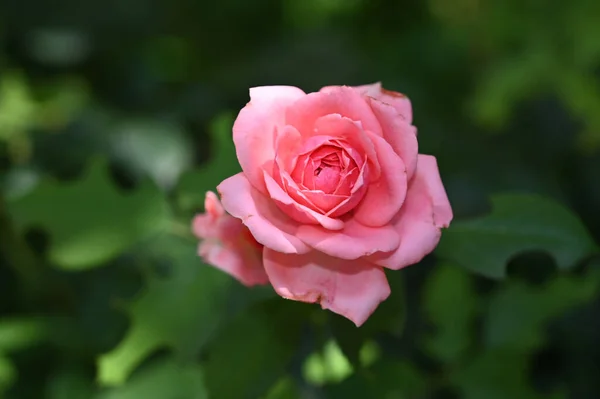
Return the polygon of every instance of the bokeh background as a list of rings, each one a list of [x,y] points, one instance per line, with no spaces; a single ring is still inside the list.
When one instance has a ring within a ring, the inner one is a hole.
[[[12,399],[272,399],[339,398],[594,399],[600,397],[600,278],[596,249],[600,234],[600,2],[595,0],[551,1],[533,0],[134,0],[78,1],[3,0],[0,9],[0,397]],[[417,265],[389,274],[393,294],[359,330],[346,320],[312,305],[280,300],[269,287],[248,289],[196,257],[197,240],[190,233],[191,217],[202,210],[204,193],[239,169],[231,140],[231,122],[248,100],[248,87],[277,84],[296,85],[308,92],[333,84],[358,85],[377,81],[412,98],[421,152],[436,155],[456,218],[437,251]]]

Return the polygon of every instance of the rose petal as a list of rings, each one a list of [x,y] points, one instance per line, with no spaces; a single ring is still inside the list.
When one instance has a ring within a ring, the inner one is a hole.
[[[375,146],[382,173],[378,181],[370,183],[364,197],[355,209],[354,217],[359,222],[367,226],[382,226],[390,222],[390,221],[399,210],[403,203],[406,195],[407,187],[407,178],[406,169],[403,161],[395,152],[389,143],[388,143],[381,137],[369,132],[370,137]]]
[[[284,298],[311,303],[319,302],[323,309],[328,309],[349,319],[358,326],[362,325],[375,310],[379,304],[390,296],[390,288],[383,270],[361,259],[350,261],[333,258],[318,252],[312,252],[302,255],[286,255],[265,248],[263,255],[265,270],[276,292]]]
[[[272,177],[265,172],[264,175],[266,186],[271,198],[281,210],[291,218],[301,223],[310,223],[319,224],[325,228],[331,230],[338,230],[344,228],[344,222],[338,219],[331,218],[319,213],[296,201],[290,197]]]
[[[243,172],[235,175],[223,181],[217,188],[220,194],[223,206],[228,213],[241,220],[247,226],[254,237],[258,242],[277,251],[285,253],[304,253],[310,250],[308,246],[295,236],[299,224],[279,210],[272,200],[253,187]]]
[[[400,237],[392,225],[375,228],[364,226],[355,220],[351,219],[346,222],[343,230],[333,231],[327,230],[319,226],[311,225],[300,225],[297,231],[297,237],[313,248],[334,257],[349,260],[371,255],[376,252],[389,252],[395,250],[400,243]]]
[[[320,209],[325,213],[339,205],[343,201],[349,197],[347,195],[343,195],[327,194],[322,191],[312,190],[301,190],[302,195],[308,199]]]
[[[302,138],[298,131],[293,127],[288,125],[277,130],[275,161],[285,170],[293,170],[297,161],[299,150],[302,144]]]
[[[316,120],[324,116],[331,114],[339,114],[354,121],[360,122],[365,130],[373,131],[374,133],[381,134],[381,129],[378,122],[367,103],[361,95],[353,89],[349,87],[338,87],[328,92],[317,92],[308,94],[295,102],[293,107],[289,107],[286,112],[286,123],[296,127],[301,134],[306,137],[310,137],[314,135],[314,129]]]
[[[275,154],[274,145],[274,134],[276,129],[285,126],[285,114],[287,107],[306,95],[303,91],[295,87],[287,86],[265,86],[250,89],[250,96],[251,100],[240,112],[233,126],[233,140],[235,144],[237,156],[242,169],[253,186],[265,194],[266,190],[262,176],[262,169],[265,163],[273,159]]]
[[[345,200],[338,205],[327,212],[327,215],[331,217],[339,217],[343,215],[356,207],[360,202],[366,193],[367,187],[365,183],[368,179],[367,174],[368,172],[367,163],[365,163],[359,172],[358,177],[354,180],[354,184],[351,189],[346,200]]]
[[[221,243],[214,240],[208,239],[203,241],[199,244],[198,253],[204,260],[208,264],[218,268],[230,275],[246,286],[263,285],[269,282],[262,263],[262,250],[257,249],[253,250],[247,246],[241,245],[234,247],[225,246]]]
[[[427,155],[419,155],[418,167],[408,191],[406,200],[401,210],[395,219],[395,228],[400,236],[400,244],[397,250],[388,255],[378,254],[371,259],[378,264],[393,269],[399,269],[419,262],[426,255],[435,249],[441,237],[441,228],[448,227],[453,217],[453,213],[440,177],[435,157]]]
[[[374,113],[377,117],[381,125],[383,133],[383,138],[391,145],[394,150],[402,159],[406,167],[407,175],[407,180],[411,179],[417,166],[418,144],[416,133],[416,128],[404,120],[391,105],[383,103],[380,101],[372,98],[368,100]]]
[[[288,173],[281,169],[278,163],[275,163],[274,168],[273,178],[278,185],[295,201],[319,213],[323,214],[326,212],[314,203],[304,194],[306,189],[302,184],[297,184]]]
[[[240,220],[226,214],[217,197],[213,192],[207,192],[205,200],[205,213],[196,216],[193,220],[192,229],[195,235],[202,240],[198,248],[198,254],[205,262],[222,270],[233,276],[243,284],[249,286],[268,283],[268,279],[262,265],[262,245],[258,244],[249,233],[248,229],[244,226]]]

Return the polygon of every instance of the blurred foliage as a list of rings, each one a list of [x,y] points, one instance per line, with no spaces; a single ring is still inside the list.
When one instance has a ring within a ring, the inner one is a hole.
[[[600,239],[600,81],[600,3],[594,0],[568,2],[471,0],[334,0],[116,1],[100,2],[9,0],[0,5],[0,399],[221,399],[396,398],[411,399],[600,398],[600,319],[600,263],[597,256]],[[413,102],[421,152],[436,155],[456,217],[435,253],[417,265],[388,274],[393,294],[359,330],[343,318],[314,306],[280,299],[270,287],[245,288],[226,275],[202,263],[189,227],[192,216],[202,210],[205,192],[239,170],[230,130],[237,111],[247,103],[249,86],[289,83],[310,92],[331,84],[361,84],[375,82],[407,94]]]

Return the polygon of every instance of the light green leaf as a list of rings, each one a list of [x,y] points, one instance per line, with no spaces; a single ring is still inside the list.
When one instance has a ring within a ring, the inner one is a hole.
[[[186,172],[182,175],[177,188],[180,203],[182,208],[187,209],[200,208],[203,206],[206,191],[216,191],[217,185],[227,178],[241,171],[236,155],[235,148],[232,137],[232,128],[235,115],[230,113],[225,113],[216,117],[212,123],[209,130],[211,142],[211,147],[208,161],[200,168]]]
[[[474,320],[478,311],[478,297],[470,277],[465,270],[449,264],[441,264],[434,270],[425,287],[423,306],[428,319],[434,324],[435,332],[425,337],[425,346],[429,353],[444,362],[453,362],[459,360],[473,341],[472,333]]]
[[[69,270],[80,270],[97,266],[117,256],[140,240],[163,230],[169,221],[169,213],[166,202],[159,190],[147,180],[133,193],[122,193],[114,186],[109,177],[106,162],[99,160],[95,160],[80,181],[64,183],[48,180],[44,181],[26,195],[15,199],[8,203],[8,209],[18,228],[22,231],[34,227],[41,227],[50,234],[49,259],[58,267]]]
[[[21,74],[15,73],[6,73],[0,81],[0,140],[12,140],[17,136],[26,132],[34,123],[37,106],[34,100],[27,83]]]
[[[553,255],[560,270],[572,267],[583,258],[595,252],[597,248],[586,229],[578,218],[569,210],[555,201],[535,195],[513,195],[505,194],[492,197],[492,214],[472,220],[454,222],[444,233],[437,250],[438,256],[452,261],[475,272],[488,277],[498,279],[506,276],[506,265],[513,256],[529,251],[546,251]]]
[[[321,351],[313,353],[305,360],[303,371],[305,380],[314,385],[322,385],[328,383],[342,381],[353,373],[354,369],[337,344],[334,340],[328,340],[325,344]]]
[[[226,308],[229,288],[234,282],[229,276],[219,270],[202,264],[196,253],[196,244],[167,236],[153,243],[154,251],[159,252],[164,248],[165,260],[169,262],[171,269],[170,275],[165,278],[150,276],[146,288],[135,301],[125,307],[131,318],[131,326],[126,336],[116,348],[100,357],[98,361],[98,381],[104,385],[122,385],[131,373],[149,354],[162,347],[170,347],[179,357],[187,359],[195,356],[218,326]]]
[[[201,369],[198,365],[185,365],[179,364],[170,358],[166,360],[156,361],[143,368],[131,378],[128,383],[118,388],[113,388],[97,396],[98,399],[204,399],[209,397],[204,386],[204,381]]]
[[[150,176],[158,186],[165,190],[171,189],[178,179],[180,174],[192,165],[193,157],[193,148],[192,144],[181,127],[173,122],[150,120],[130,120],[117,126],[111,138],[112,149],[116,159],[123,164],[137,176]]]

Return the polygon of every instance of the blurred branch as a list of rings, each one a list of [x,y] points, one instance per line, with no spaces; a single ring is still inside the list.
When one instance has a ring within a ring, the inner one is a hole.
[[[180,222],[172,222],[169,230],[170,234],[183,238],[190,241],[196,241],[196,239],[194,235],[193,235],[191,231],[191,227],[187,225]]]

